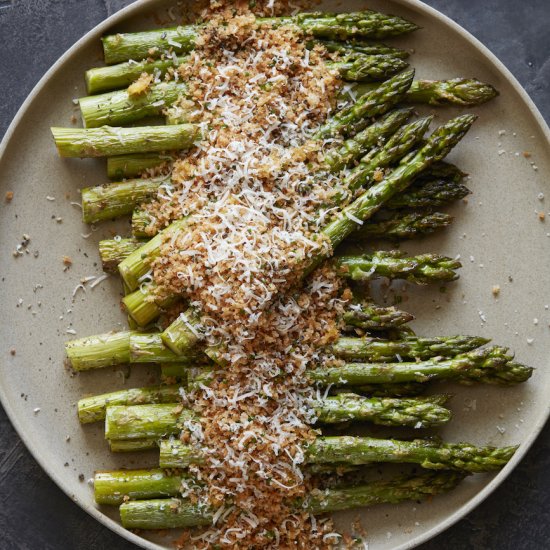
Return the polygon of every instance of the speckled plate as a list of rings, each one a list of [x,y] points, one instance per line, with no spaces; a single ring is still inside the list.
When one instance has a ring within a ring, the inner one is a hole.
[[[436,288],[409,289],[406,308],[418,316],[414,326],[420,334],[478,333],[515,349],[518,360],[538,367],[530,383],[509,390],[489,387],[452,388],[454,421],[440,433],[448,440],[496,444],[522,444],[510,464],[496,476],[474,475],[457,490],[427,503],[377,507],[360,513],[372,549],[410,549],[454,524],[495,489],[520,461],[548,417],[550,385],[549,335],[550,265],[548,222],[541,222],[537,213],[549,210],[550,190],[544,176],[550,173],[549,130],[531,100],[504,66],[484,47],[460,27],[436,11],[415,0],[371,1],[372,8],[404,16],[424,27],[420,32],[394,43],[416,50],[411,59],[419,77],[475,76],[492,83],[502,92],[497,100],[476,110],[481,118],[450,158],[472,176],[468,184],[474,193],[469,200],[454,207],[456,222],[444,234],[405,246],[411,252],[432,251],[461,256],[464,264],[460,280],[442,293]],[[116,509],[97,508],[87,482],[95,469],[155,465],[155,455],[113,456],[108,452],[101,425],[79,426],[76,415],[76,400],[83,395],[143,384],[156,374],[140,367],[130,370],[115,368],[72,376],[63,366],[63,344],[74,330],[79,337],[124,326],[118,303],[120,284],[113,276],[92,289],[74,291],[83,276],[100,275],[97,251],[98,240],[128,226],[102,226],[92,233],[80,220],[78,188],[105,182],[105,167],[102,161],[60,160],[50,139],[49,125],[69,125],[77,110],[71,99],[84,95],[83,71],[101,61],[99,37],[108,31],[146,29],[155,25],[146,15],[167,8],[168,1],[138,1],[99,25],[78,42],[45,75],[22,106],[0,147],[0,237],[1,267],[0,299],[4,321],[1,326],[0,396],[8,415],[31,452],[56,483],[79,505],[113,531],[145,548],[169,548],[173,535],[166,538],[145,534],[141,537],[120,528]],[[353,10],[363,6],[363,2],[323,2],[325,8]],[[359,514],[355,512],[337,515],[338,526],[345,529]],[[31,238],[20,257],[12,255],[25,234]],[[441,120],[457,113],[456,109],[436,110]],[[72,258],[72,267],[64,271],[63,256]],[[3,201],[6,191],[15,193],[11,204]],[[497,298],[492,293],[493,285],[501,286]]]

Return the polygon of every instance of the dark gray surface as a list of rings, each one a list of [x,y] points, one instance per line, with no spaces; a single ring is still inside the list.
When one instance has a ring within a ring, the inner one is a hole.
[[[128,550],[136,548],[93,520],[58,489],[37,464],[21,442],[0,407],[0,549],[121,549]],[[0,56],[0,138],[4,134],[17,110],[35,84],[58,57],[86,32],[110,14],[131,2],[127,0],[0,0],[0,42],[2,49]],[[465,519],[430,542],[421,546],[421,550],[438,550],[444,546],[447,550],[479,549],[490,550],[536,550],[550,548],[550,424],[545,429],[523,462],[497,491]],[[546,119],[550,121],[550,0],[426,0],[428,4],[448,15],[472,33],[493,51],[511,70],[528,91]]]

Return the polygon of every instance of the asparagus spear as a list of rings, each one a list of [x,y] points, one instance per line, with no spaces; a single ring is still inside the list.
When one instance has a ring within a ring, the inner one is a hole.
[[[353,420],[370,422],[374,424],[388,426],[433,427],[447,423],[451,417],[451,412],[440,404],[447,400],[447,396],[433,396],[426,398],[370,398],[354,394],[341,394],[336,396],[327,397],[313,405],[320,423],[327,424],[335,424]],[[180,434],[185,423],[199,418],[190,410],[184,408],[176,403],[160,403],[156,404],[107,406],[105,417],[105,433],[107,439],[145,439]]]
[[[181,124],[172,126],[159,126],[124,128],[118,128],[106,126],[99,128],[84,129],[74,128],[51,128],[52,133],[60,156],[65,157],[93,157],[110,156],[131,153],[162,151],[173,149],[189,149],[199,137],[199,130],[197,126],[190,124]]]
[[[187,93],[187,87],[184,83],[171,81],[156,84],[144,93],[137,95],[131,95],[127,90],[123,90],[79,98],[79,103],[84,127],[93,128],[105,125],[116,126],[122,126],[149,116],[160,116],[165,109]]]
[[[339,203],[344,195],[348,193],[352,194],[361,187],[371,182],[376,172],[399,161],[402,157],[421,141],[431,122],[434,117],[425,117],[405,125],[398,129],[384,145],[379,148],[373,150],[363,157],[359,163],[345,178],[342,187],[341,195],[336,198]]]
[[[451,180],[438,178],[433,180],[422,180],[414,184],[404,193],[396,195],[385,204],[385,208],[390,209],[411,208],[415,209],[424,208],[435,208],[463,198],[470,193],[469,189],[460,183]]]
[[[127,257],[132,252],[144,244],[144,242],[133,238],[116,238],[114,239],[105,239],[100,241],[98,246],[103,270],[107,272],[116,272],[121,259]]]
[[[164,386],[154,386],[139,388],[133,388],[95,396],[80,399],[77,406],[78,415],[80,423],[91,423],[105,419],[105,413],[108,406],[121,405],[129,406],[134,405],[160,403],[172,403],[176,401],[180,398],[180,385],[168,385]]]
[[[356,281],[372,279],[374,277],[386,277],[392,279],[402,279],[419,284],[425,284],[435,281],[453,281],[459,277],[454,271],[462,266],[460,262],[447,257],[434,254],[424,254],[413,257],[407,257],[402,251],[379,251],[372,254],[356,256],[343,256],[336,259],[336,264],[341,275]]]
[[[158,449],[158,443],[156,439],[146,439],[142,440],[109,440],[109,447],[111,452],[118,453],[138,452],[143,451]]]
[[[324,424],[340,423],[349,420],[367,420],[382,425],[401,425],[417,427],[434,427],[450,420],[450,412],[439,405],[443,405],[449,398],[445,395],[431,396],[427,398],[401,399],[393,397],[374,397],[368,398],[354,394],[341,392],[336,396],[324,398],[318,408],[319,421]],[[168,409],[173,411],[180,396],[180,385],[154,386],[128,389],[81,399],[78,403],[78,414],[81,424],[105,420],[107,408],[113,406],[151,405],[156,404],[171,404]],[[210,375],[209,371],[201,372],[192,371],[187,367],[185,386],[188,390],[209,383]],[[148,415],[165,414],[165,409],[152,408],[132,409],[136,415]]]
[[[380,221],[374,220],[367,222],[351,235],[350,240],[355,241],[378,239],[396,240],[412,238],[430,234],[438,229],[448,226],[453,220],[452,216],[439,212],[414,211],[409,212],[398,210],[389,217]],[[149,225],[150,219],[147,213],[139,210],[134,210],[132,217],[132,231],[135,238],[123,239],[117,242],[112,240],[100,241],[100,253],[105,271],[116,272],[118,264],[134,251],[145,243],[139,239],[148,237],[145,228]]]
[[[134,210],[135,206],[155,196],[160,186],[172,186],[170,177],[162,176],[148,179],[136,179],[100,186],[84,188],[82,192],[82,205],[83,221],[90,224],[130,214]]]
[[[510,460],[518,446],[496,448],[492,447],[477,447],[467,443],[442,443],[430,440],[419,440],[407,441],[378,439],[367,437],[338,436],[317,438],[308,451],[308,459],[317,463],[339,463],[356,465],[380,462],[415,463],[427,469],[444,470],[455,470],[476,473],[500,470]]]
[[[413,315],[409,313],[401,311],[392,306],[388,307],[378,306],[374,304],[364,303],[353,305],[350,309],[343,314],[343,319],[346,325],[372,331],[376,331],[399,327],[404,324],[409,322],[414,319]]]
[[[149,405],[110,406],[106,407],[105,426],[105,438],[118,440],[135,439],[150,439],[179,433],[183,428],[185,423],[197,421],[198,417],[192,410],[183,408],[180,403],[164,403],[162,404]]]
[[[150,216],[147,211],[142,210],[138,208],[133,211],[131,220],[132,234],[135,238],[149,238],[155,235],[154,231],[147,230],[152,220]],[[122,261],[125,258],[121,258]]]
[[[178,356],[165,347],[158,333],[142,333],[135,331],[120,331],[82,338],[70,341],[65,346],[67,357],[73,369],[77,371],[93,369],[128,363],[148,363],[152,362],[183,363],[187,362],[191,365],[196,365],[204,362],[204,357],[198,357],[192,353],[188,353],[184,359]]]
[[[121,155],[107,158],[107,174],[109,179],[114,179],[119,180],[127,178],[132,178],[141,175],[149,169],[160,167],[174,159],[173,155],[163,152],[148,153]]]
[[[370,43],[359,40],[349,39],[344,42],[329,40],[320,40],[316,42],[324,46],[330,52],[337,53],[346,58],[352,58],[356,55],[364,54],[369,55],[386,55],[398,58],[405,59],[409,56],[409,52],[405,50],[379,43]],[[311,43],[312,47],[315,43]]]
[[[491,85],[475,79],[456,78],[449,80],[414,80],[403,100],[409,103],[418,103],[436,106],[453,105],[462,107],[469,106],[475,106],[485,103],[498,96],[498,91]],[[343,90],[340,97],[355,99],[371,92],[376,88],[376,84],[362,83]]]
[[[452,221],[453,217],[445,213],[435,212],[413,211],[409,213],[400,211],[396,212],[392,217],[376,222],[366,223],[353,233],[351,237],[355,240],[365,240],[380,239],[393,240],[408,239],[430,234],[438,229],[449,226]]]
[[[465,478],[464,474],[459,472],[430,472],[417,475],[377,481],[358,486],[345,488],[332,488],[313,491],[304,502],[296,504],[298,510],[306,510],[313,514],[321,514],[343,510],[386,503],[394,504],[408,500],[420,500],[452,490]],[[156,499],[154,500],[140,500],[123,503],[120,507],[121,522],[124,527],[130,529],[155,529],[184,528],[209,525],[213,519],[214,511],[204,505],[196,504],[186,499]]]
[[[438,106],[439,105],[451,104],[465,106],[480,105],[498,96],[498,91],[492,86],[475,79],[468,79],[457,78],[445,81],[421,80],[413,83],[407,95],[407,101],[415,103],[425,103]]]
[[[96,503],[107,505],[118,505],[128,498],[133,500],[172,496],[181,494],[182,480],[191,477],[184,472],[170,473],[160,469],[148,470],[114,471],[96,472],[94,476],[94,495]]]
[[[512,357],[506,348],[494,347],[476,349],[452,358],[434,358],[419,362],[375,363],[350,363],[336,367],[319,367],[308,372],[308,376],[314,381],[324,385],[331,384],[347,387],[361,386],[365,384],[385,384],[419,382],[423,383],[435,380],[454,380],[467,384],[478,382],[491,384],[508,385],[524,382],[532,375],[533,369],[512,361]]]
[[[152,74],[156,74],[160,77],[164,76],[170,67],[177,67],[186,61],[186,57],[178,57],[174,60],[171,56],[169,58],[151,61],[145,60],[139,62],[135,61],[131,61],[103,67],[98,67],[87,70],[85,76],[87,91],[90,95],[128,87],[133,82],[143,73]]]
[[[337,357],[352,361],[359,360],[373,362],[380,362],[391,361],[397,358],[426,360],[435,357],[450,357],[465,353],[482,346],[490,341],[488,338],[465,336],[437,337],[418,337],[414,336],[399,340],[386,340],[367,336],[361,338],[341,337],[329,348]]]
[[[448,400],[449,396],[441,395],[426,397],[401,398],[387,397],[366,397],[351,393],[341,393],[335,396],[330,396],[323,399],[320,405],[316,407],[318,415],[318,421],[323,424],[335,424],[352,420],[361,421],[368,421],[378,425],[391,426],[407,426],[417,428],[437,427],[451,420],[451,411],[441,406]]]
[[[315,138],[320,139],[339,134],[347,134],[356,133],[364,128],[367,124],[368,117],[378,116],[387,112],[404,97],[412,82],[414,75],[414,69],[397,75],[384,82],[378,87],[359,98],[356,103],[343,109],[325,123],[315,134]]]
[[[504,447],[481,447],[466,443],[443,443],[436,439],[417,439],[409,441],[368,437],[338,436],[318,437],[305,448],[305,462],[309,465],[331,464],[335,465],[363,465],[379,463],[408,463],[417,464],[426,469],[439,470],[453,470],[471,473],[479,473],[499,470],[510,460],[517,448],[516,446]],[[160,440],[160,467],[187,468],[200,456],[200,451],[184,444],[178,440]]]
[[[293,24],[305,32],[316,37],[343,40],[353,37],[382,38],[407,33],[415,30],[419,27],[404,19],[367,10],[359,12],[344,14],[316,13],[302,13],[292,17],[257,19],[262,24],[282,25]],[[133,33],[123,33],[102,37],[105,62],[109,65],[133,59],[137,60],[153,57],[159,57],[165,52],[187,53],[194,49],[200,26],[194,25],[187,25],[172,28]]]
[[[346,141],[339,147],[327,153],[322,161],[334,174],[345,167],[350,165],[358,158],[374,147],[379,146],[387,136],[395,133],[407,120],[412,114],[412,110],[408,108],[406,109],[398,109],[391,111],[377,120],[362,131]]]
[[[337,70],[343,80],[355,82],[368,82],[384,80],[409,66],[406,62],[399,58],[388,55],[376,55],[356,54],[352,57],[345,58],[339,61],[331,62],[326,62],[329,68]]]

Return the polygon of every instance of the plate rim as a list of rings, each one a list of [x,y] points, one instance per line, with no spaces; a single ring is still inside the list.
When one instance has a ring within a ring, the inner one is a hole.
[[[145,5],[154,3],[159,0],[136,0],[127,6],[109,16],[87,32],[64,53],[57,60],[37,82],[21,105],[6,131],[0,143],[0,164],[11,139],[29,106],[57,71],[64,63],[84,46],[101,36],[106,30],[138,12]],[[512,459],[483,489],[454,511],[451,515],[429,530],[394,548],[394,550],[409,550],[437,536],[462,519],[485,500],[495,489],[503,483],[524,457],[546,424],[550,416],[550,407],[546,407],[546,413],[542,415],[514,455]],[[478,39],[451,18],[420,0],[391,0],[397,5],[420,12],[449,27],[478,50],[492,66],[497,69],[519,95],[538,125],[550,147],[550,128],[535,103],[514,75],[494,53]],[[17,434],[32,456],[44,471],[65,494],[83,510],[113,532],[142,548],[153,550],[165,550],[162,546],[139,536],[123,528],[118,522],[106,515],[98,508],[93,505],[75,498],[64,484],[64,476],[57,473],[56,469],[45,460],[35,451],[31,438],[27,437],[18,419],[2,386],[0,386],[0,402]]]

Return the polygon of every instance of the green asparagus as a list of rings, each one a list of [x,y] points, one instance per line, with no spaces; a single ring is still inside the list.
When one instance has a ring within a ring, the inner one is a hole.
[[[97,157],[176,149],[189,149],[199,138],[199,128],[191,123],[172,126],[158,126],[127,128],[122,128],[106,126],[99,128],[82,129],[76,128],[51,128],[52,133],[60,156],[65,157]]]

